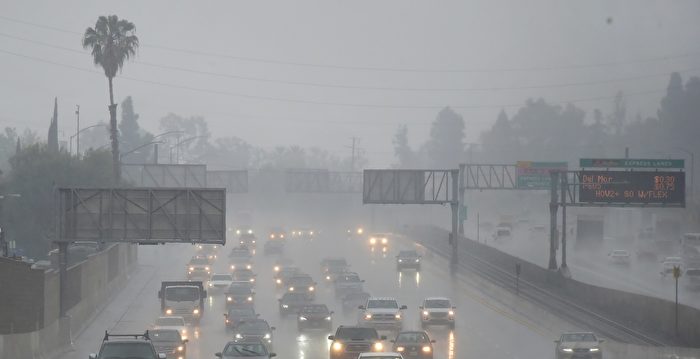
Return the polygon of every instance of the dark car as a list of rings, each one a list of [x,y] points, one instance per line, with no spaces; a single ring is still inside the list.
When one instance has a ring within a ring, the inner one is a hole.
[[[155,330],[150,330],[149,335],[152,343],[158,353],[165,353],[167,358],[168,359],[184,359],[186,356],[186,347],[187,339],[183,340],[178,330],[174,329],[157,329]]]
[[[255,283],[256,279],[255,280],[256,276],[252,270],[248,269],[238,269],[237,267],[237,269],[233,271],[232,276],[233,274],[234,281],[247,281],[251,283]]]
[[[420,270],[421,266],[421,256],[414,250],[401,250],[396,257],[396,264],[397,270],[410,269]]]
[[[297,317],[297,327],[300,332],[309,329],[317,329],[332,330],[332,316],[333,312],[329,310],[327,306],[323,304],[310,304],[302,307],[299,311]]]
[[[167,359],[166,353],[158,353],[150,339],[149,332],[147,331],[143,334],[111,334],[105,333],[100,349],[98,354],[90,354],[88,358],[92,359],[132,358],[147,359]]]
[[[260,340],[267,348],[268,350],[272,350],[273,340],[273,331],[277,328],[269,326],[268,322],[262,319],[252,319],[254,320],[241,321],[236,327],[234,337],[237,339],[242,339],[251,338]]]
[[[346,272],[336,277],[334,284],[335,293],[336,297],[341,298],[348,293],[353,292],[362,292],[364,280],[361,279],[357,273],[351,272]]]
[[[233,307],[228,309],[224,315],[225,319],[225,326],[227,330],[231,330],[235,328],[239,323],[244,321],[256,319],[260,316],[257,314],[252,306],[244,306],[242,307]]]
[[[323,277],[326,281],[330,282],[334,281],[336,276],[349,270],[349,266],[347,262],[344,258],[324,258],[321,263],[321,272]]]
[[[316,283],[309,275],[301,274],[290,277],[285,283],[288,292],[293,292],[302,293],[306,294],[309,299],[311,300],[315,299]]]
[[[225,295],[226,301],[226,307],[229,308],[233,306],[254,306],[255,291],[249,286],[238,284],[235,281],[226,291]],[[244,283],[249,283],[247,282],[241,282]]]
[[[252,255],[248,249],[244,247],[239,247],[231,250],[229,255],[230,269],[232,271],[239,269],[252,269]]]
[[[297,267],[291,266],[287,266],[289,267],[284,267],[280,269],[280,271],[275,272],[274,278],[277,286],[282,288],[286,283],[289,278],[302,274],[301,270]]]
[[[215,353],[216,357],[224,359],[236,359],[240,358],[251,359],[265,359],[275,357],[276,353],[270,353],[267,348],[261,340],[253,338],[248,338],[246,339],[240,339],[228,342],[222,351]]]
[[[342,304],[343,312],[347,313],[350,312],[355,312],[360,305],[364,305],[368,298],[372,297],[369,293],[363,292],[350,292],[345,295],[342,300]]]
[[[361,353],[372,352],[384,352],[384,347],[383,340],[387,340],[385,336],[379,336],[376,328],[353,326],[339,326],[336,331],[335,335],[330,335],[327,339],[331,340],[330,359],[342,359],[357,358]]]
[[[286,292],[279,300],[279,307],[280,315],[284,316],[291,313],[297,313],[301,308],[310,303],[309,299],[304,293],[292,292]]]
[[[433,358],[433,344],[435,341],[430,339],[427,333],[423,331],[407,331],[398,333],[397,337],[392,341],[393,345],[393,351],[396,352],[401,353],[404,359]]]

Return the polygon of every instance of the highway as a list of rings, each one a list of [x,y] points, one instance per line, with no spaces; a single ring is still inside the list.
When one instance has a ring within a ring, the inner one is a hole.
[[[301,240],[288,240],[286,255],[319,282],[316,302],[326,304],[335,312],[333,326],[356,323],[357,313],[342,314],[331,287],[320,283],[319,262],[325,256],[344,256],[365,281],[365,290],[375,296],[393,296],[409,307],[405,314],[404,329],[419,328],[418,307],[421,300],[428,296],[446,296],[452,298],[457,307],[458,322],[454,331],[441,327],[429,327],[428,332],[435,341],[435,358],[551,358],[553,353],[553,341],[561,331],[581,329],[572,324],[526,307],[517,308],[518,299],[504,291],[495,298],[476,277],[468,275],[451,278],[448,274],[446,260],[437,256],[426,256],[421,273],[412,272],[396,273],[393,253],[401,246],[411,247],[410,243],[392,243],[391,252],[385,257],[371,254],[364,241],[347,239],[342,231],[329,229],[312,242]],[[160,306],[156,294],[162,280],[183,279],[185,264],[195,250],[190,245],[168,245],[155,247],[140,247],[139,254],[140,267],[134,273],[127,288],[102,310],[82,333],[73,333],[74,351],[64,354],[61,358],[87,358],[89,354],[98,350],[105,330],[116,333],[144,332],[159,314]],[[277,299],[280,293],[275,289],[272,278],[273,257],[265,257],[258,251],[254,263],[257,276],[256,311],[275,328],[274,335],[274,350],[280,358],[328,358],[329,343],[326,332],[298,335],[294,315],[281,319],[277,309]],[[199,326],[191,329],[195,334],[188,346],[188,358],[212,358],[232,336],[224,331],[224,311],[223,294],[210,292],[204,317]],[[220,253],[214,268],[221,272],[226,272],[229,244]]]

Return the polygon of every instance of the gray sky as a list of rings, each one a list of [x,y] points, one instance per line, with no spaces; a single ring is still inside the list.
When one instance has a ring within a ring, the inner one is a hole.
[[[76,103],[81,105],[81,122],[86,126],[107,118],[107,80],[80,45],[81,33],[101,15],[114,14],[134,22],[142,45],[135,62],[129,63],[115,82],[115,96],[120,100],[131,94],[143,128],[158,133],[158,120],[168,113],[205,116],[215,137],[235,135],[265,149],[281,145],[321,146],[338,155],[349,155],[350,136],[359,137],[372,167],[388,166],[393,160],[391,140],[398,124],[408,123],[410,140],[414,146],[423,142],[440,107],[450,105],[465,117],[468,142],[478,141],[479,133],[489,127],[502,107],[512,115],[528,97],[543,97],[552,102],[572,102],[588,111],[597,107],[608,113],[616,90],[627,92],[628,114],[654,115],[671,71],[681,71],[684,78],[700,74],[700,29],[698,1],[607,0],[593,1],[532,0],[524,1],[277,1],[12,1],[3,0],[0,9],[0,125],[38,130],[43,137],[48,127],[54,96],[59,96],[60,131],[65,138],[75,131],[74,112]],[[309,87],[298,82],[321,84]]]

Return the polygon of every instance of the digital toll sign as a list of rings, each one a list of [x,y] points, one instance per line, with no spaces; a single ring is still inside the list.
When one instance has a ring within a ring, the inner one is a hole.
[[[685,205],[685,172],[619,171],[580,171],[579,201],[593,203],[613,203]]]

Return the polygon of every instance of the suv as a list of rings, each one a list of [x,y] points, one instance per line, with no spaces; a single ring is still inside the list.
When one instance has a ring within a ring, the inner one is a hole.
[[[405,305],[399,306],[396,299],[391,297],[371,297],[367,299],[366,304],[358,307],[365,312],[363,312],[359,322],[365,325],[380,329],[386,329],[400,331],[403,327],[403,315],[402,310],[408,309]]]
[[[110,334],[106,331],[98,354],[90,354],[89,359],[102,359],[118,357],[123,358],[134,357],[146,359],[167,359],[166,353],[157,353],[150,339],[148,330],[143,334]]]
[[[396,266],[398,271],[400,271],[407,268],[414,269],[418,271],[421,269],[421,256],[414,250],[401,250],[396,257]]]
[[[376,329],[371,327],[351,326],[339,326],[336,331],[335,335],[328,336],[328,339],[332,341],[330,351],[330,359],[334,359],[357,358],[361,353],[370,352],[380,352],[384,351],[384,345],[381,341],[386,340],[386,336],[379,336]]]
[[[597,338],[594,333],[588,332],[571,332],[569,333],[563,333],[559,340],[555,340],[555,358],[558,359],[584,358],[595,359],[602,359],[602,351],[599,345],[604,341]]]
[[[424,299],[423,304],[419,307],[420,311],[421,325],[424,329],[427,325],[434,324],[446,324],[451,328],[455,328],[455,307],[453,306],[448,298],[436,297],[431,297]]]
[[[178,330],[172,329],[161,329],[159,330],[153,330],[149,331],[149,335],[154,346],[157,352],[166,354],[167,359],[184,359],[186,356],[186,344],[188,340],[182,338]]]

